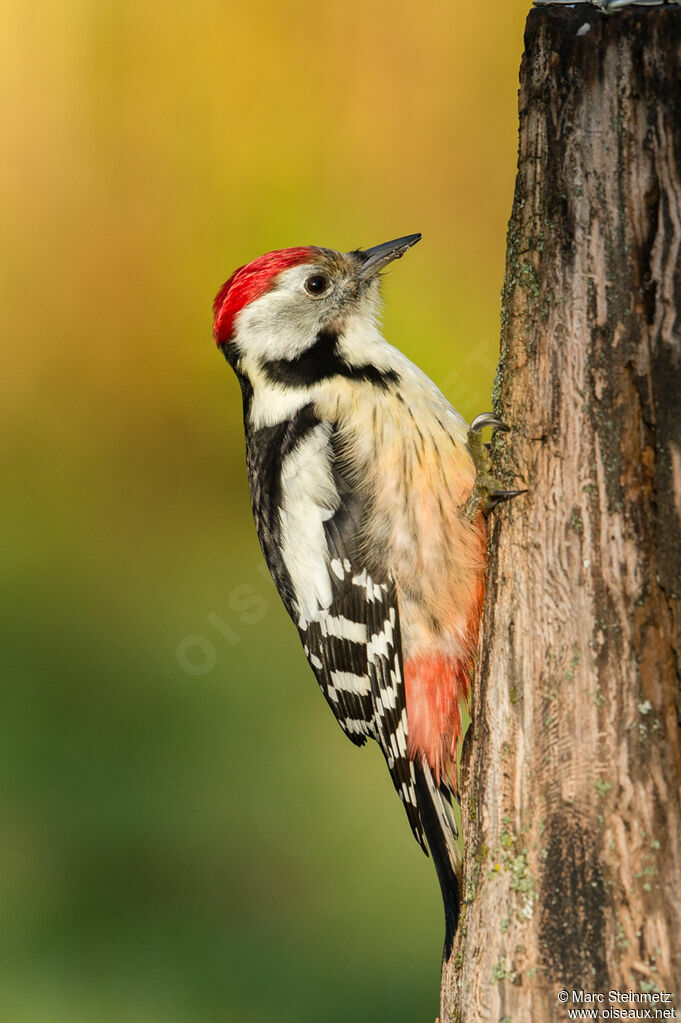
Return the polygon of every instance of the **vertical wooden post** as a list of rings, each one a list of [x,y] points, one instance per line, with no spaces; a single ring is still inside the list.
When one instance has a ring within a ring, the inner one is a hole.
[[[633,1003],[610,1003],[608,992],[674,992],[672,1005],[681,1016],[681,761],[679,739],[679,683],[681,676],[681,12],[679,8],[632,8],[608,16],[589,6],[536,8],[528,16],[521,72],[518,174],[508,236],[496,410],[512,429],[493,443],[500,478],[531,491],[494,513],[486,600],[470,731],[463,757],[463,817],[466,853],[463,914],[453,956],[443,971],[441,1023],[566,1022],[575,990],[606,994],[601,1007],[633,1007]]]

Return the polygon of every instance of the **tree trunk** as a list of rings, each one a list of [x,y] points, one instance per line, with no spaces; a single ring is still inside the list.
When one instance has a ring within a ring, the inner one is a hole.
[[[674,992],[679,998],[643,1007],[681,1011],[681,762],[679,744],[679,683],[681,676],[681,124],[681,10],[634,8],[608,16],[590,7],[543,7],[529,12],[521,71],[519,161],[507,250],[496,410],[512,429],[494,440],[493,457],[504,484],[530,490],[493,514],[486,600],[471,725],[462,763],[465,850],[464,907],[453,955],[443,972],[441,1023],[566,1022],[569,1009],[594,1005],[573,992],[603,993],[600,1010],[641,1008],[640,1002],[611,1002],[609,992]]]

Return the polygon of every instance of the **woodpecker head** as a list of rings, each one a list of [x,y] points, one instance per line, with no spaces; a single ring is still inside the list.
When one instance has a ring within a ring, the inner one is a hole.
[[[367,249],[341,253],[334,250],[311,246],[273,251],[238,269],[217,293],[213,308],[215,341],[239,375],[254,384],[263,379],[290,385],[310,384],[333,375],[334,367],[348,368],[371,361],[369,349],[382,340],[375,325],[378,305],[378,278],[381,270],[404,253],[420,239],[421,234],[414,234]]]

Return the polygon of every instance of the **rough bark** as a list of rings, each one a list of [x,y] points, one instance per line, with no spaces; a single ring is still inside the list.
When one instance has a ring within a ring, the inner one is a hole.
[[[681,763],[679,741],[679,682],[681,678],[681,97],[681,9],[632,9],[608,17],[591,8],[544,7],[529,13],[521,72],[519,162],[508,237],[496,410],[512,429],[492,445],[498,474],[508,486],[527,486],[530,492],[494,513],[486,600],[470,729],[462,764],[465,867],[463,915],[452,959],[444,967],[441,1023],[565,1022],[575,991],[603,992],[620,991],[677,993],[672,1005],[681,1015]],[[556,999],[561,988],[570,992],[567,1006]]]

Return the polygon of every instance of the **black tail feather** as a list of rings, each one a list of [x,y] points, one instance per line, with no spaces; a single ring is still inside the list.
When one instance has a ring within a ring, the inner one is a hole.
[[[451,794],[446,786],[436,784],[428,766],[414,764],[417,799],[423,827],[435,866],[441,889],[445,916],[445,938],[444,955],[446,960],[450,957],[459,916],[460,904],[459,884],[460,862],[456,841],[458,834],[451,805]]]

